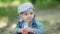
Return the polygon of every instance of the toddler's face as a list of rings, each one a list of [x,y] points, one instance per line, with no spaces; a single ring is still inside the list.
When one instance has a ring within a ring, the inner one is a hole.
[[[28,22],[32,21],[33,17],[34,17],[34,13],[32,9],[29,10],[24,12],[20,14],[21,18],[25,21]]]

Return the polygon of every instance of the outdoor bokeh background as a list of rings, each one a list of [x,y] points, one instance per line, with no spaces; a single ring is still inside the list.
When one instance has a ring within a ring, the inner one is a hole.
[[[37,17],[35,18],[42,23],[43,30],[44,34],[60,34],[60,0],[0,0],[0,34],[13,34],[13,30],[16,25],[16,24],[18,20],[18,16],[17,9],[19,5],[26,2],[30,2],[33,3],[33,4],[35,8],[35,10],[34,10]]]

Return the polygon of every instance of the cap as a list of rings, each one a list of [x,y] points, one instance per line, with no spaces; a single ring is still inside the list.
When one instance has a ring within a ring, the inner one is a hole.
[[[24,3],[18,7],[18,13],[25,12],[25,11],[31,9],[29,8],[34,9],[34,7],[32,3]]]

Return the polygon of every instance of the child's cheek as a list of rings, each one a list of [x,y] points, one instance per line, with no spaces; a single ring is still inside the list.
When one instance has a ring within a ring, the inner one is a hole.
[[[27,20],[27,17],[25,16],[22,17],[23,20]]]

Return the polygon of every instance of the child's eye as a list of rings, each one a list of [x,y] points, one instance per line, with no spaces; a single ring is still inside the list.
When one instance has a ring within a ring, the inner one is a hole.
[[[29,13],[32,14],[33,14],[33,12]]]
[[[25,15],[28,15],[26,12]]]

